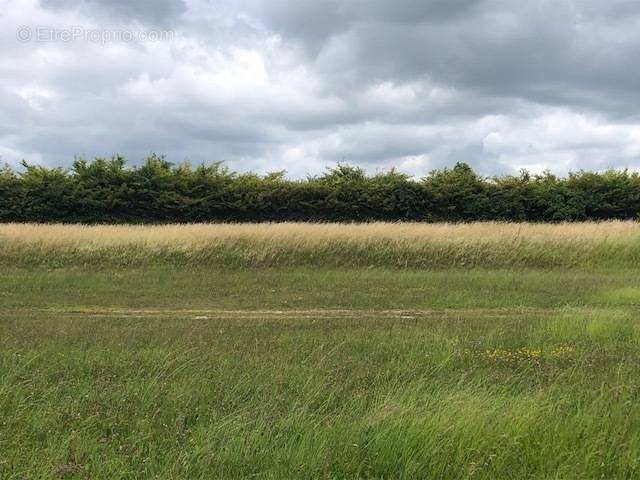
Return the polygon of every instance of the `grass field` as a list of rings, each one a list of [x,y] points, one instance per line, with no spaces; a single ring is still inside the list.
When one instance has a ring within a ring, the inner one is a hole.
[[[0,479],[47,478],[243,478],[596,479],[640,478],[640,224],[615,222],[577,225],[510,225],[506,224],[438,225],[201,225],[157,227],[0,226]]]

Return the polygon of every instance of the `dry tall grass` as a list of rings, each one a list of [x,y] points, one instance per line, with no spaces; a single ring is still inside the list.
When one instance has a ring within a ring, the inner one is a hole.
[[[0,225],[0,241],[7,243],[102,245],[142,244],[150,246],[189,246],[234,239],[300,243],[313,245],[333,240],[364,242],[379,240],[399,240],[415,242],[484,241],[513,241],[519,239],[534,241],[572,241],[577,240],[608,241],[635,241],[640,239],[640,223],[625,221],[608,221],[605,222],[544,224],[484,222],[461,224],[377,223],[355,224],[272,223],[258,224],[178,224],[153,226],[135,225],[100,225],[94,226],[80,225],[6,224]]]
[[[55,265],[78,264],[123,264],[158,263],[252,267],[261,266],[355,266],[409,268],[437,268],[481,266],[490,267],[529,266],[539,267],[560,266],[640,266],[640,224],[633,222],[611,221],[595,223],[539,224],[498,223],[440,224],[390,223],[345,224],[278,223],[268,224],[193,224],[156,226],[106,225],[95,226],[69,225],[0,224],[0,262],[6,264],[18,263]]]

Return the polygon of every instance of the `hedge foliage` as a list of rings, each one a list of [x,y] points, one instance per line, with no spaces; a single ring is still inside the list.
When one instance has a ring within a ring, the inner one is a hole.
[[[460,221],[493,220],[543,222],[616,219],[636,219],[640,211],[640,175],[634,172],[609,170],[603,173],[579,172],[561,178],[547,172],[536,176],[523,171],[519,176],[480,177],[466,164],[458,163],[453,168],[434,171],[423,179],[414,179],[395,170],[369,176],[360,168],[340,164],[323,175],[300,180],[286,179],[283,171],[262,175],[233,172],[220,163],[195,167],[185,164],[174,166],[163,157],[152,155],[140,166],[128,167],[121,156],[91,161],[76,160],[70,170],[23,164],[24,170],[17,172],[7,167],[0,171],[0,222],[156,223],[183,222],[340,221]]]

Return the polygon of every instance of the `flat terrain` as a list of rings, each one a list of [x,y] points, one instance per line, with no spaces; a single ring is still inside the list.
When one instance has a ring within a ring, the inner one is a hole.
[[[126,238],[109,228],[0,226],[0,451],[0,479],[45,478],[487,478],[638,478],[640,474],[640,276],[633,258],[640,245],[636,224],[615,223],[578,226],[537,226],[483,225],[452,227],[436,239],[427,226],[417,233],[405,226],[360,226],[368,234],[336,240],[337,225],[318,243],[301,230],[317,227],[288,225],[288,233],[277,232],[278,226],[237,226],[255,232],[231,232],[221,241],[214,225],[201,237],[182,237],[176,227],[139,227]],[[517,237],[516,252],[543,252],[512,263],[467,256],[472,249],[502,248]],[[477,260],[470,268],[441,258],[430,268],[403,267],[398,258],[408,258],[412,255],[459,250],[452,258]],[[342,267],[313,257],[313,245],[329,256],[329,247],[350,249],[353,258]],[[624,253],[626,261],[607,262],[611,252]],[[573,251],[570,264],[559,252]]]

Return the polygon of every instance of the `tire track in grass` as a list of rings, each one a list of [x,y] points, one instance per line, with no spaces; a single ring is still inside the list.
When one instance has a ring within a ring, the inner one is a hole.
[[[200,320],[223,318],[253,319],[257,318],[274,319],[280,318],[285,319],[325,318],[329,319],[366,317],[373,318],[383,317],[404,320],[442,316],[479,316],[485,318],[502,318],[512,316],[535,315],[545,316],[558,311],[554,308],[543,309],[522,307],[516,308],[476,309],[339,309],[228,309],[168,309],[162,308],[152,309],[112,309],[83,307],[59,308],[28,309],[10,309],[0,310],[0,314],[36,314],[49,315],[54,314],[66,317],[96,317],[115,318],[176,317]]]

